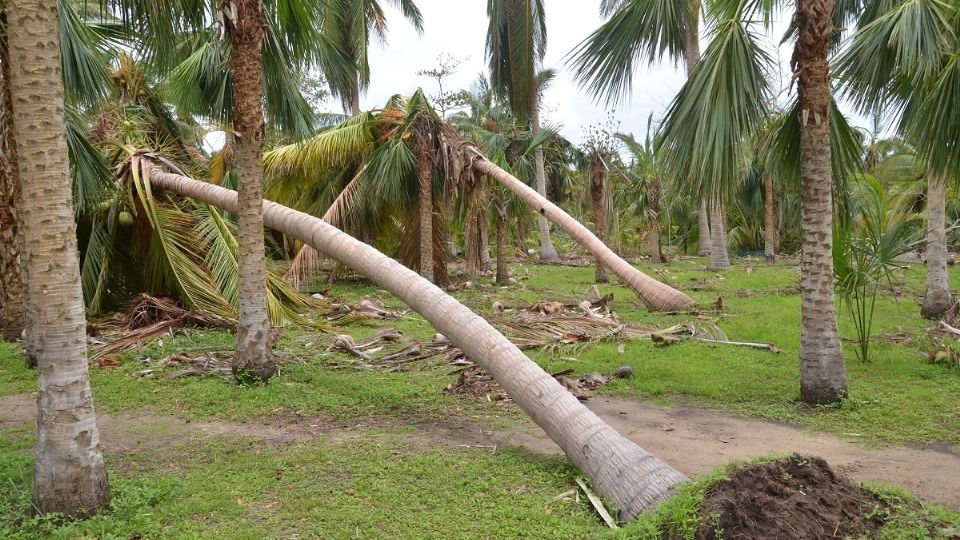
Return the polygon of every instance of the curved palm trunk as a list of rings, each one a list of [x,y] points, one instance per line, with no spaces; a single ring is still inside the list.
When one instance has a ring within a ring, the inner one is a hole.
[[[493,178],[537,210],[540,215],[555,223],[611,270],[635,291],[649,309],[663,311],[678,311],[694,305],[692,299],[685,294],[653,279],[641,272],[618,256],[584,226],[548,200],[538,195],[538,193],[516,178],[491,162],[474,150],[473,169],[478,173],[487,175]]]
[[[927,270],[926,291],[921,310],[922,316],[928,318],[938,318],[944,315],[952,306],[953,300],[949,284],[947,265],[948,257],[945,230],[945,181],[941,178],[932,178],[928,181],[927,198],[927,217],[928,225],[926,243],[926,260]]]
[[[429,281],[434,283],[433,230],[432,161],[429,137],[421,135],[416,142],[416,148],[418,163],[419,197],[418,195],[420,227],[420,275]]]
[[[775,209],[773,180],[768,174],[765,183],[765,218],[764,229],[765,259],[768,264],[774,264],[776,259],[776,223],[774,209]]]
[[[88,516],[108,504],[110,497],[106,471],[100,451],[99,436],[87,370],[85,309],[82,295],[66,136],[57,6],[57,0],[14,0],[8,4],[10,11],[9,39],[12,74],[11,81],[19,173],[22,183],[21,215],[23,246],[28,268],[31,312],[29,333],[34,342],[38,368],[38,408],[32,500],[40,513],[57,512],[72,516]]]
[[[606,174],[602,160],[599,156],[593,155],[591,159],[589,168],[590,180],[590,191],[596,237],[602,241],[606,241],[606,210],[605,206],[606,190]],[[600,259],[595,257],[596,268],[595,279],[596,283],[610,283],[606,270]]]
[[[26,311],[23,296],[23,282],[21,275],[19,221],[17,210],[20,206],[20,182],[17,169],[16,152],[12,123],[13,115],[10,82],[10,60],[6,30],[7,26],[6,13],[2,12],[0,16],[0,67],[2,71],[2,106],[0,120],[0,337],[9,341],[14,341],[20,338],[26,326]]]
[[[802,398],[809,404],[824,404],[839,401],[847,392],[847,379],[835,314],[832,244],[832,179],[830,117],[831,93],[827,55],[834,28],[832,22],[833,0],[798,0],[799,36],[793,56],[798,76],[798,90],[800,117],[800,158],[802,215],[801,308],[802,327],[799,353]]]
[[[550,236],[549,223],[548,219],[541,214],[538,218],[539,229],[541,244],[540,256],[541,260],[550,261],[559,261],[559,254],[553,244]],[[544,159],[544,155],[541,147],[536,147],[534,156],[535,160],[537,193],[546,200],[546,179]],[[531,118],[532,136],[535,140],[541,132],[537,99],[535,92],[533,106],[531,112]]]
[[[322,252],[364,274],[375,283],[396,295],[418,312],[499,382],[515,402],[560,446],[575,465],[592,480],[597,489],[620,507],[622,519],[631,520],[644,510],[669,496],[676,485],[686,480],[682,474],[622,436],[606,424],[481,317],[411,270],[317,218],[264,200],[264,214],[267,225],[305,242]],[[153,171],[149,174],[152,184],[230,211],[237,207],[235,192],[177,175]]]
[[[233,360],[233,372],[240,380],[251,377],[264,382],[277,372],[272,358],[269,342],[270,329],[267,305],[264,233],[262,210],[262,156],[265,126],[262,105],[262,41],[267,23],[260,0],[224,0],[235,8],[234,17],[228,31],[232,44],[232,66],[234,95],[233,122],[237,137],[235,153],[239,200],[238,222],[239,304],[236,351]]]
[[[712,205],[711,211],[712,235],[712,247],[710,255],[710,262],[707,269],[714,270],[718,270],[727,269],[731,267],[728,254],[725,222],[723,214],[722,202],[717,202]]]

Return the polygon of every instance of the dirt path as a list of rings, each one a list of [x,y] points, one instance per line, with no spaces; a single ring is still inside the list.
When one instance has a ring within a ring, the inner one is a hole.
[[[893,447],[869,450],[829,435],[812,433],[784,424],[748,419],[691,407],[661,407],[626,398],[596,397],[586,403],[604,420],[646,449],[689,475],[704,473],[723,463],[736,459],[776,452],[795,452],[823,457],[840,472],[857,480],[882,481],[905,488],[927,500],[960,509],[960,454],[945,448]],[[226,422],[220,421],[193,422],[173,417],[123,413],[116,415],[99,415],[103,444],[106,452],[129,451],[134,448],[161,448],[179,441],[229,434],[262,438],[269,444],[280,445],[315,438],[334,443],[367,438],[371,427],[391,427],[390,420],[372,419],[352,424],[322,420]],[[417,439],[426,443],[454,447],[465,445],[488,446],[501,445],[522,446],[541,454],[559,453],[560,449],[532,424],[498,431],[461,419],[452,419],[447,422],[418,425]],[[29,395],[0,397],[0,429],[32,421],[35,413],[35,398]]]

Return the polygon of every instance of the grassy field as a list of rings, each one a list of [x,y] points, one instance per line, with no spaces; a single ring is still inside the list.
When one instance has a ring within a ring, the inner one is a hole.
[[[135,377],[134,372],[159,367],[170,354],[232,349],[232,335],[214,331],[193,331],[124,353],[120,369],[91,368],[97,410],[107,413],[242,423],[252,419],[318,419],[336,426],[361,426],[348,442],[321,435],[278,445],[254,436],[227,433],[198,440],[170,438],[171,444],[137,446],[106,456],[116,497],[110,512],[84,522],[63,523],[51,518],[27,518],[33,428],[28,421],[0,428],[0,482],[10,488],[0,491],[0,537],[37,538],[304,537],[341,538],[631,538],[656,537],[658,529],[692,520],[703,483],[643,522],[617,532],[604,529],[588,506],[568,500],[576,472],[563,458],[539,456],[521,449],[446,448],[408,426],[453,418],[493,427],[527,422],[515,406],[446,394],[443,387],[456,380],[439,360],[422,362],[406,371],[334,369],[348,357],[326,351],[334,336],[310,330],[286,329],[278,347],[283,363],[279,376],[265,387],[242,387],[214,378]],[[906,269],[896,297],[888,291],[878,304],[871,361],[856,361],[853,342],[845,343],[851,397],[838,406],[813,410],[798,402],[799,295],[797,266],[788,262],[771,267],[741,259],[734,269],[720,274],[704,271],[705,260],[692,259],[643,270],[679,287],[707,307],[722,297],[723,311],[705,310],[700,317],[714,319],[732,341],[773,342],[783,353],[687,342],[660,349],[645,341],[615,342],[531,355],[549,371],[609,372],[621,365],[633,366],[636,377],[604,386],[598,392],[645,399],[668,405],[680,403],[792,423],[818,431],[855,436],[861,445],[932,444],[960,445],[960,368],[928,364],[925,354],[935,345],[930,322],[920,318],[916,298],[923,290],[923,267]],[[455,295],[480,313],[491,314],[494,302],[582,299],[592,285],[593,269],[517,264],[513,269],[518,285],[500,289],[484,278]],[[648,313],[626,287],[600,286],[600,293],[614,293],[613,309],[626,321],[663,327],[694,320],[693,313],[668,316]],[[32,393],[36,381],[13,346],[0,343],[0,396]],[[336,284],[330,296],[346,302],[379,297],[389,306],[402,307],[396,299],[368,284],[353,281]],[[891,538],[927,522],[944,521],[960,527],[960,516],[927,508],[889,531]],[[415,314],[388,322],[412,339],[428,340],[435,330]],[[376,333],[379,326],[358,324],[335,329],[358,339]],[[841,334],[852,338],[854,330],[841,306]],[[143,425],[142,438],[169,436]]]

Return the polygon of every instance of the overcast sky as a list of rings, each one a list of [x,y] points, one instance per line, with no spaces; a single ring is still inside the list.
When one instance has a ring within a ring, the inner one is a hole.
[[[366,95],[361,98],[361,108],[368,109],[380,106],[394,93],[409,94],[421,86],[429,95],[436,92],[435,84],[431,79],[415,75],[418,70],[437,66],[437,56],[444,53],[466,60],[449,82],[452,89],[469,88],[479,73],[485,71],[484,51],[487,20],[485,0],[415,0],[424,16],[424,32],[421,36],[393,7],[388,9],[389,34],[386,46],[371,43],[371,85]],[[605,122],[609,107],[597,103],[575,83],[564,62],[564,57],[603,22],[599,14],[599,0],[546,0],[548,42],[545,67],[558,69],[558,76],[546,93],[542,104],[544,121],[559,126],[566,138],[581,143],[583,128]],[[685,77],[682,67],[668,64],[642,68],[635,73],[633,88],[629,100],[615,109],[615,117],[620,123],[619,130],[640,136],[645,132],[647,117],[652,111],[655,121],[661,118],[673,97],[682,85]],[[768,43],[775,58],[779,60],[781,81],[778,86],[785,84],[787,68],[792,46],[788,44],[778,49],[774,48],[786,25],[782,19],[776,22]],[[330,102],[330,108],[338,108],[338,104]],[[854,124],[863,125],[856,118]]]

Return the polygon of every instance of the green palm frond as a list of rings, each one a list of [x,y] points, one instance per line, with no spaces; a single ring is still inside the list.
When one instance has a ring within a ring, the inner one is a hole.
[[[573,70],[575,79],[583,86],[587,87],[594,96],[601,97],[608,103],[616,103],[628,95],[632,87],[634,73],[642,59],[651,64],[666,57],[677,62],[682,59],[687,30],[692,27],[696,13],[691,13],[687,0],[620,0],[603,3],[601,9],[613,16],[582,42],[568,55],[568,64]]]
[[[113,38],[117,37],[115,30],[106,25],[98,25],[99,21],[84,17],[73,0],[59,0],[58,4],[62,71],[62,76],[68,100],[72,102],[91,105],[106,95],[109,84],[107,73],[108,58],[113,51]]]
[[[715,29],[714,36],[698,67],[671,104],[664,122],[662,150],[668,170],[686,186],[688,191],[710,200],[728,191],[738,178],[746,160],[746,143],[749,136],[759,128],[766,115],[771,89],[767,74],[772,62],[770,55],[758,42],[759,36],[750,29],[750,22],[737,17],[720,23]]]

